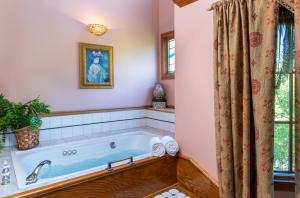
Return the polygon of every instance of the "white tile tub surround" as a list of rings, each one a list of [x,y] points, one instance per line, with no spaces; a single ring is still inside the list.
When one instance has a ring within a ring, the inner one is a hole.
[[[40,141],[42,142],[54,140],[58,140],[75,137],[81,137],[83,138],[90,137],[97,133],[127,129],[139,127],[150,127],[162,130],[170,131],[175,133],[175,113],[173,112],[158,111],[149,109],[136,109],[134,110],[124,110],[109,112],[104,112],[84,114],[46,117],[42,118],[43,123],[42,124],[40,134]],[[15,145],[15,137],[13,134],[9,134],[4,145],[7,146],[11,146]]]
[[[142,110],[133,110],[109,112],[92,113],[88,114],[72,115],[58,116],[48,117],[42,118],[43,122],[41,129],[47,129],[51,128],[64,127],[78,125],[95,124],[99,123],[117,121],[133,119],[144,118],[145,112],[145,110],[140,109]]]

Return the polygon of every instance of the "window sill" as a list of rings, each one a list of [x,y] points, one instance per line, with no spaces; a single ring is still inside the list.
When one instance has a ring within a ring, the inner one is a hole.
[[[295,189],[295,174],[293,173],[275,172],[274,174],[274,178],[273,183],[274,181],[274,187],[275,191],[284,191],[293,192]]]
[[[162,80],[170,80],[175,79],[175,74],[173,73],[171,74],[167,73],[163,75],[162,76]]]
[[[286,182],[295,183],[295,173],[291,173],[279,172],[274,172],[274,183],[275,181],[278,182]]]

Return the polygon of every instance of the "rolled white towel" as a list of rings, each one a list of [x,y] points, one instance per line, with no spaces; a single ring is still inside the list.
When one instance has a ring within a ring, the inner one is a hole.
[[[162,142],[165,147],[167,153],[172,156],[175,156],[179,150],[179,146],[175,139],[169,136],[165,136],[162,138]]]
[[[166,152],[164,144],[163,144],[161,139],[157,137],[152,137],[150,140],[150,147],[152,154],[152,156],[160,157],[164,155]]]

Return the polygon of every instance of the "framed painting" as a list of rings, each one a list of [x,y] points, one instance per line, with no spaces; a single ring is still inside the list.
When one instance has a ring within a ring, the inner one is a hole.
[[[106,89],[113,88],[114,84],[113,57],[113,47],[111,46],[96,45],[94,44],[80,43],[80,88],[85,89]]]

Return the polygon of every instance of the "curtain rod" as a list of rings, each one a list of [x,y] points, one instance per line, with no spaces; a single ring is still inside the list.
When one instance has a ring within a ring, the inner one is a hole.
[[[218,1],[212,4],[207,10],[207,11],[211,11],[218,6],[221,6],[222,5],[231,3],[233,0],[221,0],[219,1]],[[278,3],[290,11],[294,13],[295,11],[292,5],[287,2],[289,1],[285,0],[276,0]]]

